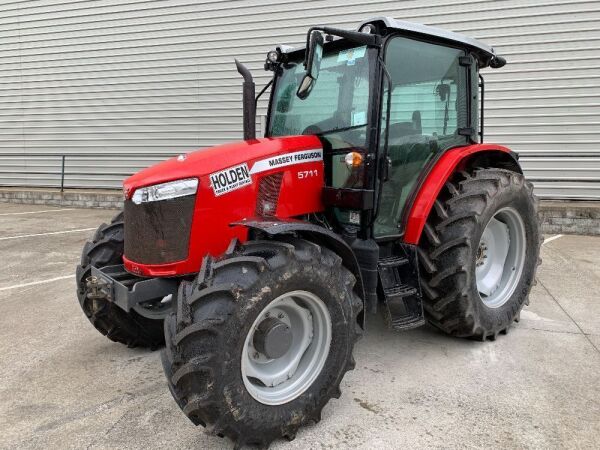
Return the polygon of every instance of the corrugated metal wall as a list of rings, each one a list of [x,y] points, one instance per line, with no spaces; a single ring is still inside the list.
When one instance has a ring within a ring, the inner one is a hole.
[[[279,43],[301,45],[308,26],[322,22],[354,29],[359,20],[380,14],[460,31],[494,45],[510,62],[504,69],[486,72],[486,140],[507,144],[521,153],[523,165],[541,196],[559,198],[600,198],[600,1],[515,0],[425,1],[295,0],[235,1],[193,0],[21,0],[0,3],[0,154],[10,152],[14,157],[0,156],[0,184],[49,185],[57,183],[58,176],[35,173],[50,170],[60,172],[60,158],[32,156],[36,154],[87,154],[86,158],[71,156],[67,158],[67,186],[117,187],[124,176],[166,156],[235,139],[241,136],[241,82],[232,62],[236,55],[253,69],[259,85],[268,79],[262,68],[265,53]]]

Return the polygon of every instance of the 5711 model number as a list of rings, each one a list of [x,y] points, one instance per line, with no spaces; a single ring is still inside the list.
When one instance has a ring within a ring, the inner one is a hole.
[[[314,170],[301,171],[297,172],[297,175],[298,179],[303,179],[307,178],[314,177],[318,176],[318,170],[316,169],[312,169]]]

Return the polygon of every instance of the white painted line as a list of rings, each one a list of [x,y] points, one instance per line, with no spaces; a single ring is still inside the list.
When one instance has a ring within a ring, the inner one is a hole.
[[[67,211],[71,211],[75,209],[76,208],[65,208],[63,209],[46,210],[34,211],[21,212],[7,213],[1,213],[0,216],[23,215],[34,214],[43,213],[56,212]]]
[[[557,234],[559,235],[552,236],[544,240],[542,245],[545,245],[547,243],[562,237],[564,236],[561,234]]]
[[[84,232],[94,230],[97,228],[95,227],[93,228],[77,229],[53,232],[41,233],[25,235],[12,236],[8,237],[0,237],[0,241],[7,240],[32,237],[62,234],[80,232]]]
[[[4,287],[0,288],[0,291],[4,291],[12,289],[27,287],[32,286],[49,283],[56,281],[68,279],[74,277],[74,274],[70,275],[64,276],[39,281]]]

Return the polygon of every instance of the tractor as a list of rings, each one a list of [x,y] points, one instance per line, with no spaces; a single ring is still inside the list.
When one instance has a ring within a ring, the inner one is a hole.
[[[454,337],[493,341],[518,319],[534,281],[539,258],[541,236],[532,184],[525,179],[516,154],[505,146],[484,143],[484,82],[480,69],[502,67],[507,61],[484,43],[456,33],[381,16],[361,23],[355,32],[321,25],[308,29],[305,48],[277,47],[266,55],[264,69],[273,73],[271,81],[257,94],[250,70],[236,60],[237,69],[243,77],[243,140],[183,154],[136,173],[124,181],[124,209],[110,224],[102,224],[84,248],[77,274],[77,293],[82,309],[95,328],[112,340],[130,346],[165,347],[161,357],[170,392],[188,418],[217,436],[230,438],[237,446],[252,445],[266,447],[277,438],[293,439],[300,426],[320,420],[321,411],[331,398],[340,398],[340,380],[354,367],[353,348],[365,328],[366,315],[380,312],[391,329],[406,330],[428,323]],[[270,91],[265,137],[256,138],[256,107],[259,96]]]

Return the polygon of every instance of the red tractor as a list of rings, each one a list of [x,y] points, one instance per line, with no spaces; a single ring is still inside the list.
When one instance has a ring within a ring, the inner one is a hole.
[[[500,145],[483,143],[484,82],[479,69],[502,67],[506,61],[489,46],[470,38],[431,27],[380,17],[361,23],[357,32],[318,26],[308,30],[306,50],[278,47],[267,55],[265,69],[272,72],[270,96],[265,138],[255,138],[255,87],[248,69],[236,62],[243,77],[244,140],[176,157],[133,175],[124,182],[124,212],[100,227],[85,249],[77,273],[79,302],[92,324],[110,339],[131,346],[166,347],[161,356],[171,393],[190,421],[241,445],[267,446],[279,437],[292,439],[300,426],[320,419],[321,410],[332,397],[339,398],[341,378],[354,367],[353,348],[364,328],[365,314],[382,311],[391,329],[406,330],[428,322],[451,336],[493,340],[517,319],[534,282],[541,237],[532,185],[524,178],[516,153]]]

